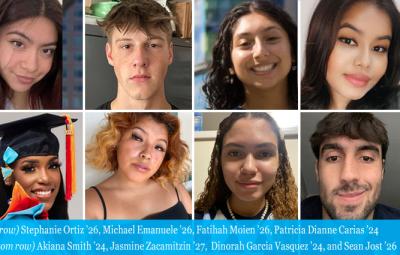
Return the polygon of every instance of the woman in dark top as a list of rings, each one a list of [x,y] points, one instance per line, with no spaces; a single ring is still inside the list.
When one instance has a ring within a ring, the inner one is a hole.
[[[86,150],[87,162],[98,169],[103,169],[111,171],[113,175],[94,187],[89,188],[86,192],[86,219],[191,219],[191,197],[185,189],[182,184],[187,174],[186,162],[188,154],[188,147],[180,138],[180,126],[179,119],[174,115],[167,113],[110,113],[107,117],[108,122],[97,133],[93,142],[89,144]]]

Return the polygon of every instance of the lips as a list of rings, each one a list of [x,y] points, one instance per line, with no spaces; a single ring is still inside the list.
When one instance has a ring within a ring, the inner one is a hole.
[[[250,189],[257,188],[260,184],[261,186],[261,182],[257,181],[240,181],[236,182],[243,188]]]
[[[257,65],[252,67],[251,70],[257,74],[262,74],[260,75],[265,74],[271,72],[277,65],[277,63],[271,63],[273,64]]]
[[[138,75],[134,75],[129,78],[131,80],[137,82],[144,82],[148,81],[151,77],[150,75],[142,74],[136,74]]]
[[[19,82],[24,85],[32,85],[34,83],[35,79],[35,78],[27,76],[21,75],[16,74],[16,77]]]
[[[357,191],[345,192],[340,192],[337,194],[339,198],[343,201],[347,203],[355,203],[359,201],[363,196],[365,192],[365,190],[361,190]]]
[[[147,165],[139,163],[134,163],[132,164],[138,171],[143,172],[148,172],[150,169]]]
[[[346,74],[344,75],[346,79],[346,81],[347,79],[350,83],[356,87],[363,87],[367,85],[370,80],[370,77],[366,75],[362,74]]]
[[[41,200],[45,199],[49,199],[54,191],[54,189],[36,189],[38,190],[33,190],[32,192],[36,198],[40,199]]]

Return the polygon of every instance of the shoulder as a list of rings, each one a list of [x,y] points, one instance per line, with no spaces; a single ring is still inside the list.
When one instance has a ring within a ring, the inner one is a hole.
[[[322,204],[319,196],[312,196],[305,199],[301,202],[301,219],[322,219]]]
[[[400,209],[395,208],[381,204],[377,204],[375,208],[374,215],[374,219],[400,219]]]
[[[103,212],[103,208],[101,199],[99,195],[95,190],[95,189],[91,187],[92,188],[87,189],[85,193],[85,218],[88,219],[103,219],[104,217]]]
[[[111,102],[114,100],[109,100],[111,101],[108,101],[102,104],[95,109],[99,110],[111,110]]]
[[[188,213],[188,214],[192,214],[192,202],[190,194],[188,192],[182,184],[176,184],[175,187],[178,193],[180,201],[181,201],[185,208]]]

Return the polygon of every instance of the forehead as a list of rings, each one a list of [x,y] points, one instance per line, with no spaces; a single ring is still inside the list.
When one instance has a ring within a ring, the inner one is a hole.
[[[267,15],[260,12],[252,12],[239,18],[233,28],[233,36],[239,36],[245,34],[256,34],[271,31],[281,31],[286,32],[279,23],[272,19]]]
[[[381,145],[376,143],[372,142],[362,139],[352,139],[346,136],[336,136],[338,137],[333,137],[325,139],[321,144],[320,149],[321,150],[324,146],[328,144],[332,144],[339,145],[339,147],[343,150],[351,150],[356,149],[362,146],[369,145],[376,146],[379,150],[380,153],[381,151]]]
[[[384,10],[380,9],[375,5],[371,3],[365,2],[359,2],[354,4],[345,12],[341,21],[341,24],[345,23],[349,23],[357,27],[361,28],[366,28],[364,32],[374,33],[379,35],[384,34],[391,34],[392,29],[390,17],[388,15]]]
[[[150,134],[155,137],[159,137],[166,138],[168,137],[168,133],[167,128],[164,123],[160,123],[153,119],[153,118],[149,116],[146,116],[139,118],[137,122],[134,124],[132,128],[139,128],[143,130],[147,133]]]
[[[168,41],[168,35],[163,31],[159,28],[155,27],[149,28],[148,31],[147,31],[142,28],[138,28],[136,27],[132,29],[128,30],[120,30],[116,27],[113,27],[113,28],[110,34],[110,38],[112,42],[114,42],[121,39],[126,39],[134,41],[145,41],[153,38]]]
[[[35,17],[33,18],[27,18],[23,19],[13,22],[1,27],[0,30],[1,35],[7,34],[11,32],[18,32],[22,33],[26,35],[35,41],[48,43],[49,41],[53,42],[57,40],[57,30],[55,25],[52,21],[45,17]]]
[[[231,128],[226,134],[224,138],[223,144],[232,143],[232,142],[242,144],[249,144],[272,143],[277,145],[278,141],[276,136],[273,131],[270,123],[263,119],[259,118],[241,118],[234,123]]]

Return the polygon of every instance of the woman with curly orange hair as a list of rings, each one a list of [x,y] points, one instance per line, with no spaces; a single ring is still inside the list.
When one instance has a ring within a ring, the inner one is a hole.
[[[247,112],[245,113],[233,113],[219,124],[219,128],[210,162],[209,171],[204,190],[195,204],[196,219],[297,219],[297,189],[289,162],[284,140],[280,135],[279,128],[274,120],[267,113],[259,112],[255,113]]]
[[[110,113],[107,117],[107,122],[96,135],[92,143],[87,146],[86,152],[87,162],[97,169],[103,169],[111,171],[112,175],[104,181],[86,190],[86,219],[191,219],[191,197],[181,183],[186,178],[187,168],[188,147],[180,138],[180,126],[179,119],[174,115],[167,113]]]

